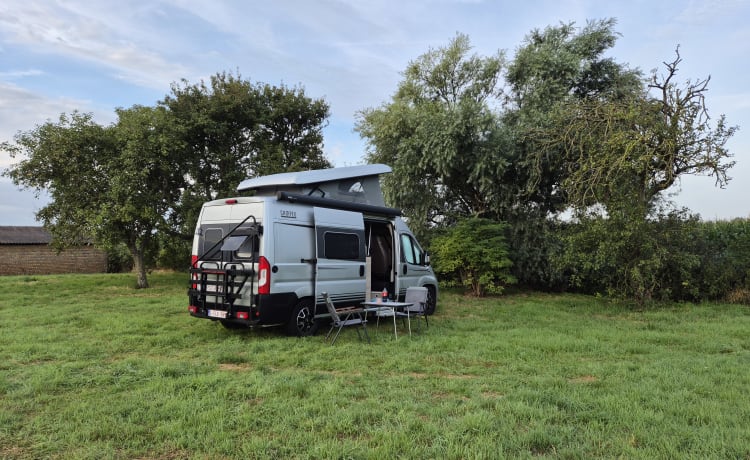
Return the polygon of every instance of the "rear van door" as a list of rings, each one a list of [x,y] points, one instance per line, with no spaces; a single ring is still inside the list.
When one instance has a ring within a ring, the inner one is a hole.
[[[335,304],[357,304],[365,300],[366,277],[365,272],[365,235],[363,214],[356,212],[314,207],[314,214],[316,239],[316,255],[315,292],[317,303],[323,304],[322,292],[327,292]]]

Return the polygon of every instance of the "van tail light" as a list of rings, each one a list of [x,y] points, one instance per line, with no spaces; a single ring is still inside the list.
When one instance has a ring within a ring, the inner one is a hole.
[[[249,318],[249,313],[240,311],[241,312],[236,312],[236,314],[235,315],[237,319],[246,320],[250,319]]]
[[[191,258],[191,268],[196,268],[196,267],[198,260],[198,256],[196,255],[192,255]],[[191,276],[193,281],[197,281],[198,279],[198,275],[196,274],[192,274]],[[197,285],[198,284],[194,283],[192,285],[192,289],[197,289]]]
[[[270,294],[270,285],[271,269],[270,264],[264,256],[260,256],[258,263],[258,294]]]

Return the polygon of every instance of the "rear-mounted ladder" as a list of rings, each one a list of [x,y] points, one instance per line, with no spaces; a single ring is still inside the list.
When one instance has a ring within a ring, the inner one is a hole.
[[[203,314],[207,314],[209,309],[214,310],[226,311],[226,318],[231,318],[235,311],[235,301],[242,297],[241,293],[247,282],[250,281],[250,295],[252,308],[252,294],[254,290],[254,281],[256,273],[254,269],[246,269],[242,262],[234,262],[236,252],[246,238],[261,234],[263,229],[257,222],[254,216],[250,215],[237,225],[203,254],[197,258],[201,261],[205,255],[220,247],[221,261],[202,261],[198,267],[192,265],[190,270],[192,282],[189,294],[194,300],[194,304],[202,310]],[[252,223],[250,227],[241,228],[245,223],[252,218]],[[249,253],[255,253],[256,248],[252,245]],[[215,302],[209,302],[207,297],[215,297]],[[246,262],[254,265],[256,260]]]
[[[190,269],[193,280],[193,286],[189,291],[195,298],[199,307],[203,310],[212,309],[227,311],[227,317],[231,317],[234,312],[235,301],[242,297],[241,291],[250,280],[250,292],[252,292],[255,271],[251,269],[245,269],[241,263],[229,263],[222,268],[216,267],[206,268],[204,264],[219,265],[215,262],[203,262],[200,267]],[[209,302],[208,297],[215,297],[215,302]]]

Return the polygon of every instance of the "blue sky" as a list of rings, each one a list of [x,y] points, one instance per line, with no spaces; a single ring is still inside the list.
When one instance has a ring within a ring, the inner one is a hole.
[[[747,80],[750,70],[750,0],[568,1],[411,0],[398,2],[387,0],[278,0],[261,2],[250,0],[90,0],[4,0],[0,6],[0,141],[10,141],[15,134],[74,110],[92,113],[101,125],[114,121],[114,108],[154,104],[170,92],[170,83],[185,79],[194,84],[220,71],[238,72],[251,81],[304,87],[308,96],[325,99],[331,105],[331,116],[325,133],[325,153],[336,166],[361,164],[366,145],[353,130],[356,111],[389,101],[408,62],[432,48],[443,46],[458,32],[468,34],[477,54],[488,55],[504,49],[510,58],[531,29],[572,21],[581,27],[589,19],[617,18],[620,38],[609,54],[615,59],[648,72],[673,58],[677,44],[684,60],[678,76],[681,82],[711,76],[706,106],[714,119],[725,113],[729,124],[741,127],[728,146],[738,164],[729,172],[733,179],[723,191],[708,177],[686,177],[674,191],[677,202],[708,219],[750,217],[750,91]],[[0,225],[35,225],[34,212],[44,205],[44,195],[38,201],[30,191],[19,191],[7,178],[0,178]],[[0,154],[0,169],[12,164],[6,154]]]

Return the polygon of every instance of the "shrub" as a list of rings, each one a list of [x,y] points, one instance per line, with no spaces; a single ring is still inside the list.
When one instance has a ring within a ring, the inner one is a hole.
[[[118,244],[107,249],[107,273],[119,273],[130,272],[133,268],[133,261],[131,253],[124,244]]]
[[[543,217],[524,216],[514,221],[509,222],[506,237],[509,249],[509,257],[513,262],[511,272],[521,286],[535,290],[543,290],[562,291],[567,288],[567,279],[564,274],[559,272],[556,268],[560,268],[550,262],[561,251],[563,230],[567,223]]]
[[[558,271],[568,274],[571,288],[592,294],[602,294],[636,300],[639,304],[655,300],[698,300],[700,296],[700,283],[697,275],[700,265],[700,257],[697,251],[698,217],[689,215],[685,210],[671,210],[647,220],[637,220],[617,215],[609,217],[598,215],[581,216],[578,222],[567,227],[562,235],[563,249],[553,262],[557,265]]]
[[[435,257],[434,267],[437,272],[447,277],[449,285],[451,281],[467,288],[476,296],[483,296],[487,293],[501,294],[506,285],[515,283],[515,279],[510,273],[511,261],[508,257],[508,250],[505,240],[505,224],[481,218],[468,218],[461,221],[441,235],[434,238],[431,248]]]
[[[730,221],[702,222],[699,238],[700,246],[701,268],[698,275],[701,281],[701,291],[705,298],[715,300],[727,298],[734,292],[750,289],[750,221],[746,219],[735,219]]]

